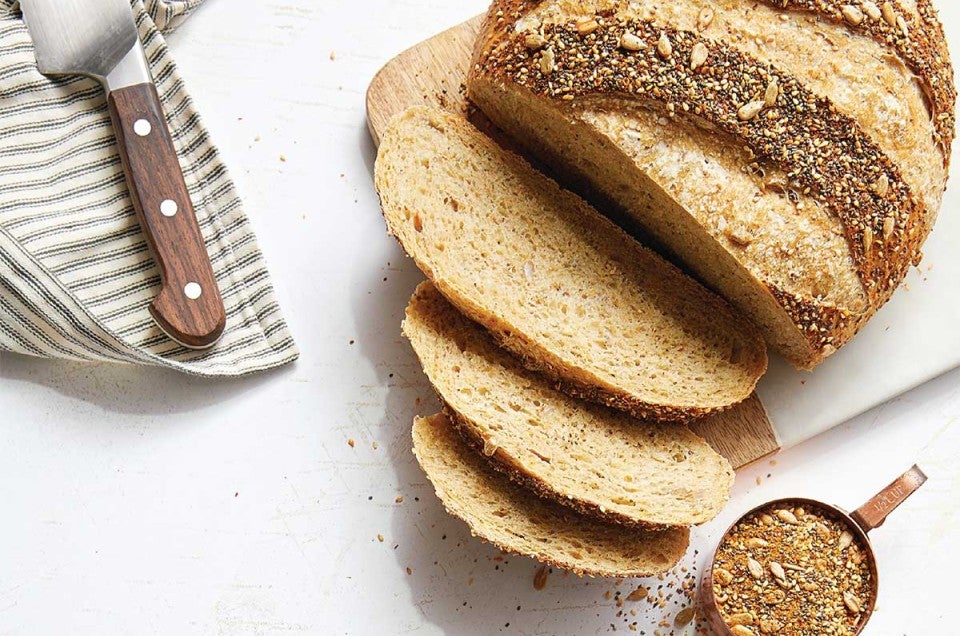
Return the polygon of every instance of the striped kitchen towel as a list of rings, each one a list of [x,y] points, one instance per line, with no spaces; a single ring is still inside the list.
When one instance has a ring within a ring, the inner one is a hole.
[[[222,340],[210,351],[190,351],[169,340],[154,323],[147,308],[159,289],[159,277],[129,198],[103,91],[96,81],[78,77],[49,79],[38,72],[30,39],[14,0],[0,0],[0,349],[42,357],[161,365],[197,375],[234,376],[269,369],[296,359],[298,352],[277,304],[265,264],[230,177],[197,112],[160,33],[175,27],[201,0],[134,0],[132,4],[141,36],[227,310],[227,326]]]

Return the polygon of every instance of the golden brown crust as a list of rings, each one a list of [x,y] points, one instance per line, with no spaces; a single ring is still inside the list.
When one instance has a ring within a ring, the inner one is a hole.
[[[917,17],[903,9],[897,0],[878,0],[868,9],[865,3],[860,4],[834,0],[762,0],[768,4],[781,8],[814,12],[821,17],[845,25],[854,31],[868,35],[881,44],[893,50],[900,59],[915,75],[928,99],[935,130],[935,139],[943,154],[945,166],[949,166],[951,148],[955,133],[955,112],[956,92],[953,80],[953,69],[942,26],[930,0],[917,0]]]
[[[846,342],[876,309],[884,304],[903,280],[911,264],[918,260],[926,233],[924,206],[905,183],[898,168],[853,119],[838,112],[830,100],[812,93],[790,74],[757,60],[724,43],[705,39],[696,33],[665,27],[643,20],[630,20],[611,12],[596,16],[596,25],[585,31],[574,23],[542,26],[537,33],[543,41],[527,39],[531,32],[514,30],[514,25],[538,3],[518,0],[497,3],[490,13],[474,71],[501,83],[512,83],[545,98],[556,100],[558,108],[575,108],[587,101],[613,97],[652,101],[676,115],[704,121],[749,147],[758,160],[772,162],[787,172],[792,190],[814,197],[841,222],[853,261],[868,297],[870,309],[852,322],[816,299],[793,299],[784,306],[817,353],[811,366]],[[627,47],[621,44],[625,33],[633,39]],[[952,123],[952,107],[943,119]],[[693,62],[694,47],[701,62]]]
[[[587,566],[576,566],[572,562],[562,563],[551,557],[544,552],[530,552],[519,550],[516,547],[486,538],[474,525],[471,519],[452,510],[444,502],[444,508],[447,513],[465,523],[471,531],[471,535],[495,546],[502,551],[531,558],[548,565],[572,572],[578,576],[605,577],[611,578],[628,576],[633,577],[652,576],[661,573],[657,568],[643,569],[626,569],[608,570]],[[684,538],[683,552],[689,547],[689,528],[682,528],[687,531]],[[476,449],[470,437],[464,435],[463,439],[472,447]],[[459,429],[455,419],[448,416],[451,422]],[[666,529],[671,532],[678,532],[678,528]],[[428,479],[432,481],[431,474],[426,472]],[[509,473],[504,473],[516,483]],[[650,527],[644,530],[651,531]],[[416,456],[416,448],[413,452]]]
[[[722,412],[736,406],[739,402],[721,408],[679,407],[663,404],[652,404],[638,399],[623,391],[619,391],[612,387],[602,387],[595,383],[584,381],[576,381],[569,369],[565,369],[568,377],[564,378],[556,366],[546,361],[542,351],[537,346],[530,346],[513,334],[506,334],[495,329],[488,329],[490,334],[498,345],[518,358],[525,368],[539,373],[548,379],[557,390],[572,396],[626,412],[640,419],[650,419],[666,423],[685,423],[698,418]],[[762,375],[763,369],[756,374]],[[749,397],[749,392],[742,399]]]
[[[487,455],[483,438],[477,433],[477,427],[445,402],[442,395],[435,389],[442,404],[442,411],[454,425],[465,441],[475,450],[488,459],[489,465],[519,485],[533,492],[540,497],[560,504],[588,517],[614,524],[648,530],[661,530],[684,527],[645,523],[583,500],[564,496],[556,491],[551,485],[520,467],[510,456],[497,449],[493,456]]]
[[[801,328],[804,335],[817,355],[809,369],[836,351],[836,346],[832,342],[842,343],[853,337],[869,316],[856,315],[847,310],[832,305],[819,299],[811,299],[787,292],[772,286],[767,287],[795,324]]]

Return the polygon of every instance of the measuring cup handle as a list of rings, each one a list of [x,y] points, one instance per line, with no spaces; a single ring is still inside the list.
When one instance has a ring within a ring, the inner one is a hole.
[[[911,495],[927,480],[926,474],[916,465],[894,481],[850,515],[866,533],[882,525],[889,514],[907,499]]]

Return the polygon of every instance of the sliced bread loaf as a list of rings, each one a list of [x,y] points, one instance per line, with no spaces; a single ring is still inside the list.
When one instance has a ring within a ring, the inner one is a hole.
[[[493,1],[479,38],[467,86],[470,100],[527,151],[611,200],[762,328],[769,342],[798,366],[811,369],[842,346],[890,297],[920,253],[941,204],[954,134],[956,90],[944,34],[931,0],[897,2],[676,0],[670,2],[594,0]],[[833,45],[840,54],[823,54]]]
[[[664,572],[676,564],[686,551],[689,540],[689,529],[681,528],[658,531],[634,529],[628,530],[579,515],[564,507],[537,497],[496,472],[459,437],[445,415],[438,414],[427,418],[416,418],[413,428],[414,451],[419,462],[448,512],[466,522],[473,534],[505,550],[583,574],[615,577],[644,576]]]
[[[429,281],[420,285],[407,308],[403,331],[413,345],[426,374],[446,405],[447,412],[468,439],[499,469],[540,494],[584,513],[623,524],[654,526],[687,526],[712,520],[726,502],[735,476],[729,463],[683,424],[652,424],[602,406],[585,403],[555,390],[547,379],[522,367],[513,357],[498,347],[487,332],[455,309]]]
[[[765,346],[757,329],[730,309],[727,304],[623,232],[587,204],[481,134],[463,118],[437,110],[415,108],[396,117],[383,136],[376,165],[376,185],[389,229],[441,292],[464,313],[488,329],[501,345],[519,356],[528,367],[537,369],[558,381],[565,391],[641,415],[666,420],[682,420],[722,410],[749,397],[767,364]]]

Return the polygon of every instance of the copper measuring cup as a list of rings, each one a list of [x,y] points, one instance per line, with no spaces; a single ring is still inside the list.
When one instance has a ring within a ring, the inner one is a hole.
[[[845,523],[855,538],[864,549],[871,577],[870,596],[869,603],[863,608],[855,634],[860,634],[874,611],[878,595],[879,583],[875,553],[867,536],[870,531],[882,525],[889,514],[899,506],[923,484],[928,477],[915,465],[851,514],[841,508],[818,501],[804,498],[787,498],[767,502],[750,510],[739,518],[727,529],[707,563],[702,579],[700,601],[700,613],[719,636],[734,636],[732,629],[724,622],[716,601],[713,578],[713,568],[718,550],[740,521],[758,511],[779,505],[801,506],[807,509],[820,511]]]

